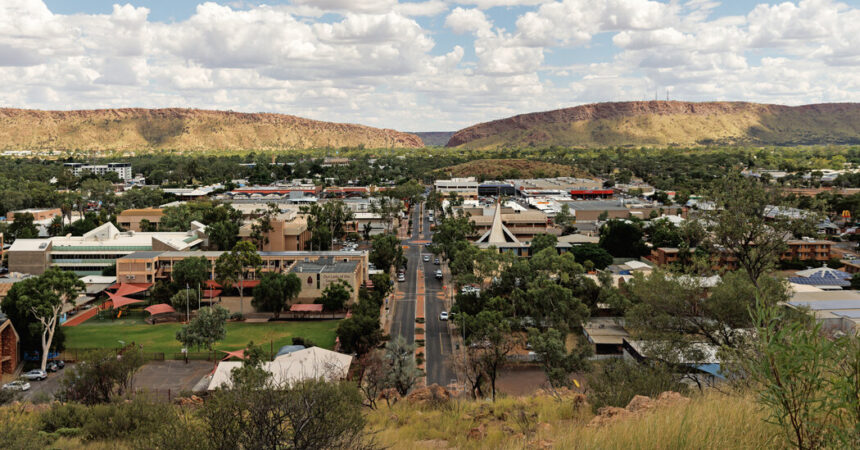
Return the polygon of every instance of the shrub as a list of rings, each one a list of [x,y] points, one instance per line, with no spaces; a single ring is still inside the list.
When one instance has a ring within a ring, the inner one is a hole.
[[[80,429],[85,425],[91,415],[89,410],[86,406],[76,403],[68,403],[62,404],[58,403],[53,405],[51,409],[44,412],[39,416],[40,424],[40,429],[46,432],[54,432],[63,429]]]
[[[234,312],[236,313],[232,313],[229,317],[230,320],[241,321],[245,320],[244,319],[244,315],[243,314],[239,312]]]
[[[676,380],[669,369],[661,365],[652,366],[620,360],[609,360],[591,373],[588,379],[589,392],[588,397],[595,411],[604,406],[625,407],[635,395],[655,396],[662,392],[669,391],[686,392],[686,387]]]
[[[83,435],[85,440],[105,440],[138,438],[152,433],[163,424],[165,419],[171,415],[171,407],[166,404],[152,402],[143,396],[139,396],[130,401],[91,406],[91,414],[83,428]]]
[[[38,424],[35,415],[21,411],[21,409],[5,408],[0,410],[0,448],[13,449],[45,448],[50,444],[52,440],[50,436],[44,433],[38,432]]]
[[[18,392],[11,390],[4,389],[0,389],[0,406],[5,404],[10,403],[16,399],[18,395]]]
[[[312,341],[312,340],[304,338],[300,336],[296,336],[292,338],[292,344],[295,345],[302,345],[308,348],[312,347],[317,345]]]

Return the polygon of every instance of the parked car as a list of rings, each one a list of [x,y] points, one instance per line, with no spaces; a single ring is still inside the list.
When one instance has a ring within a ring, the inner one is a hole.
[[[439,258],[435,258],[434,261],[434,265],[440,265],[440,260]]]
[[[64,369],[65,365],[66,365],[64,361],[62,360],[54,360],[54,361],[58,366],[60,369]]]
[[[45,380],[48,376],[46,372],[38,369],[35,369],[30,371],[23,374],[23,377],[28,380]]]
[[[430,256],[428,255],[424,255],[423,257],[423,261],[425,262],[429,262],[430,260]]]
[[[65,367],[65,365],[64,361],[60,360],[50,360],[52,361],[48,361],[46,368],[48,372],[55,372]]]
[[[31,387],[30,383],[22,380],[17,380],[9,383],[4,384],[1,388],[5,390],[22,391],[28,391]]]
[[[406,278],[404,273],[399,273],[397,276],[397,280],[398,282],[402,282],[406,281]]]
[[[447,321],[448,319],[448,313],[445,311],[441,311],[439,319],[442,321]]]
[[[460,292],[463,294],[479,294],[481,289],[477,287],[472,285],[466,285],[462,287]]]
[[[436,270],[435,274],[435,278],[438,280],[442,280],[443,279],[443,275],[441,270]]]

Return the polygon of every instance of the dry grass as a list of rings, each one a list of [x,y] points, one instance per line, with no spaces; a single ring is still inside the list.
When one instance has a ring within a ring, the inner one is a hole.
[[[484,448],[513,449],[536,448],[543,444],[550,444],[555,448],[609,449],[764,448],[779,448],[780,442],[777,428],[763,421],[763,415],[751,397],[712,392],[696,396],[688,403],[659,408],[634,418],[622,419],[602,427],[586,427],[593,416],[588,405],[576,405],[568,398],[560,401],[545,395],[523,398],[502,398],[495,403],[485,402],[457,401],[442,409],[434,409],[415,407],[402,402],[389,409],[385,405],[368,415],[370,426],[383,446],[395,449],[430,448]],[[468,439],[469,430],[482,427],[485,432],[483,440]],[[532,421],[518,420],[520,410],[537,414]]]
[[[582,175],[581,171],[577,171],[570,166],[540,161],[521,159],[483,159],[468,162],[444,168],[438,169],[436,173],[454,177],[474,177],[486,179],[521,178],[533,178]]]

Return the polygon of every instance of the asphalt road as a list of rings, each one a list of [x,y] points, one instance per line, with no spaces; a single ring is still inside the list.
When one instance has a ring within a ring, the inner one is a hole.
[[[405,282],[397,282],[399,293],[395,296],[394,315],[392,322],[391,331],[392,336],[402,336],[410,344],[414,342],[415,318],[417,283],[417,267],[416,265],[419,260],[418,254],[419,250],[418,246],[409,244],[407,240],[401,243],[409,247],[405,251],[405,255],[407,259],[407,269],[405,273]],[[413,236],[417,236],[418,224],[418,208],[413,208]]]
[[[438,384],[443,386],[456,381],[456,376],[447,363],[448,358],[452,351],[451,339],[449,335],[450,327],[450,322],[439,320],[440,313],[446,310],[444,299],[443,282],[435,279],[435,272],[442,267],[434,264],[434,259],[431,253],[430,261],[426,262],[419,260],[424,266],[423,271],[425,279],[425,349],[427,384]],[[424,224],[423,240],[432,240],[432,234],[430,230],[430,224],[425,213],[423,218]]]

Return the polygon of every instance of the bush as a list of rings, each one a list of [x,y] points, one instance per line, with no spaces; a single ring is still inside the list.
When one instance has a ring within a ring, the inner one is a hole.
[[[244,320],[244,316],[243,314],[239,312],[234,312],[236,313],[232,313],[229,317],[230,320],[242,321]]]
[[[12,402],[17,398],[18,392],[11,390],[4,389],[0,389],[0,405],[4,405]]]
[[[162,426],[165,419],[171,416],[171,407],[167,404],[151,402],[143,396],[139,396],[130,401],[98,405],[91,407],[91,414],[83,428],[83,436],[85,440],[106,440],[138,438],[153,433]]]
[[[316,344],[312,341],[299,336],[296,336],[292,338],[292,344],[295,345],[302,345],[308,348],[316,346]]]
[[[40,429],[49,433],[58,431],[61,429],[75,429],[80,430],[90,418],[90,411],[86,406],[76,403],[67,403],[63,404],[57,403],[51,409],[44,412],[39,416],[40,424]]]
[[[652,366],[645,364],[634,363],[622,360],[610,360],[600,365],[588,377],[589,394],[588,398],[595,411],[604,406],[625,407],[635,395],[642,395],[653,397],[662,392],[669,391],[685,392],[687,387],[676,380],[671,371],[663,365]]]
[[[18,409],[12,408],[0,409],[0,448],[13,449],[47,448],[52,440],[50,436],[44,433],[38,431],[38,422],[34,414],[24,412]]]

